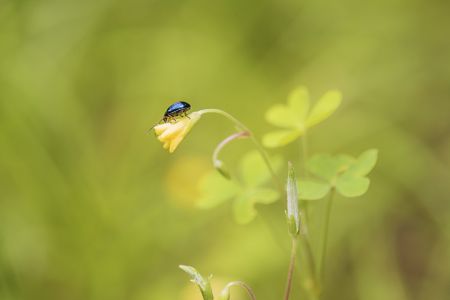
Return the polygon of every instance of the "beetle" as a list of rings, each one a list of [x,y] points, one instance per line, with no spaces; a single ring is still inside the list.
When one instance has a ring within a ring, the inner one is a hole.
[[[156,124],[150,129],[150,130],[162,122],[167,123],[167,122],[176,121],[176,117],[183,116],[188,117],[187,112],[191,109],[191,105],[189,103],[182,101],[177,101],[169,106],[164,114],[163,118]]]
[[[174,119],[179,116],[187,116],[187,111],[191,110],[191,106],[189,103],[182,101],[178,101],[169,106],[164,114],[162,121],[166,123],[167,122]]]

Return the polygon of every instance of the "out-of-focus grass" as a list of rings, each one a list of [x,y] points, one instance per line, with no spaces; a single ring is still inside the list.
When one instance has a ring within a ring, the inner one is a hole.
[[[195,108],[218,107],[227,110],[248,124],[259,136],[270,129],[261,116],[272,103],[284,101],[288,91],[298,84],[308,85],[315,99],[329,88],[338,88],[344,93],[344,105],[333,118],[310,132],[311,151],[342,151],[356,155],[366,148],[380,148],[379,163],[372,176],[372,185],[367,195],[357,200],[336,199],[333,212],[325,299],[445,299],[450,297],[450,225],[449,188],[450,138],[449,131],[450,81],[449,3],[445,1],[381,1],[371,2],[343,1],[221,1],[5,1],[0,4],[0,299],[198,299],[199,295],[186,292],[187,278],[176,267],[181,263],[196,265],[203,273],[214,273],[219,280],[240,278],[251,284],[261,299],[275,299],[282,294],[288,257],[288,244],[282,203],[260,208],[260,218],[245,227],[234,225],[228,208],[200,212],[191,205],[196,194],[193,178],[209,167],[209,155],[217,142],[234,130],[225,120],[204,117],[174,155],[168,155],[146,130],[155,123],[173,99],[187,99]],[[222,159],[233,163],[249,145],[244,140],[241,146],[230,146]],[[288,158],[297,161],[296,148],[280,151]]]

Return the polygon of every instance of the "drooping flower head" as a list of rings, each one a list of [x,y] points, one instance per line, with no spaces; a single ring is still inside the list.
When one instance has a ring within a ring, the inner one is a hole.
[[[172,122],[168,122],[161,124],[156,125],[154,128],[155,133],[159,141],[163,142],[163,148],[166,149],[172,154],[178,146],[191,129],[200,118],[202,114],[198,112],[194,112],[186,116],[181,117]]]

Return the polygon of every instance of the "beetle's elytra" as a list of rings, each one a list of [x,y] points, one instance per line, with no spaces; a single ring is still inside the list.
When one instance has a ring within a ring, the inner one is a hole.
[[[190,110],[192,106],[188,103],[183,101],[178,101],[169,106],[164,114],[162,121],[167,122],[172,119],[178,116],[186,115],[186,112]]]

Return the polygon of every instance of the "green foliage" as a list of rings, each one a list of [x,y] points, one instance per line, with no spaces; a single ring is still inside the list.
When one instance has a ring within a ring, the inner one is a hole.
[[[267,133],[263,138],[263,144],[267,147],[271,148],[280,147],[288,144],[300,137],[311,127],[318,124],[328,118],[340,105],[342,96],[340,92],[335,90],[326,92],[310,110],[310,100],[307,88],[301,86],[292,91],[288,98],[287,105],[277,104],[271,107],[266,113],[266,120],[273,125],[283,129]]]
[[[309,180],[303,180],[299,182],[299,198],[305,200],[315,200],[323,198],[329,191],[330,189],[330,185],[326,183],[322,182],[315,181]]]
[[[191,282],[192,282],[198,286],[201,292],[203,299],[204,300],[213,300],[213,295],[210,283],[211,276],[205,279],[195,268],[191,266],[182,265],[178,266],[184,271],[191,276]]]
[[[256,151],[251,151],[244,156],[239,165],[239,177],[240,181],[234,180],[227,180],[217,172],[213,171],[204,176],[198,185],[202,195],[197,204],[199,208],[212,208],[228,200],[233,199],[233,211],[236,221],[243,224],[252,221],[256,215],[255,203],[268,204],[275,202],[279,197],[279,193],[274,189],[261,186],[269,180],[271,176],[260,154]],[[272,161],[275,168],[281,167],[281,157],[275,157]]]
[[[374,167],[377,161],[378,151],[373,149],[364,152],[356,159],[346,155],[340,155],[332,156],[328,154],[321,154],[315,155],[308,161],[307,166],[309,172],[317,177],[317,179],[300,180],[299,185],[299,198],[305,200],[317,200],[322,198],[329,192],[331,188],[335,188],[342,196],[349,197],[355,197],[363,195],[369,187],[370,181],[366,176]]]

